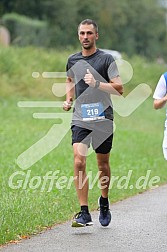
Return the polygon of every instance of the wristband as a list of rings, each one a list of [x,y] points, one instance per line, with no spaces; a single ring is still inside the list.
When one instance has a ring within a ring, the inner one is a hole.
[[[95,85],[96,90],[100,85],[100,81],[98,80],[96,80]]]

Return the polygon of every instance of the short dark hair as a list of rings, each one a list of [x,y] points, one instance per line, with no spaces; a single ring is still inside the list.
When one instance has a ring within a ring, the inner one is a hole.
[[[95,29],[95,30],[98,34],[98,27],[97,23],[93,20],[89,19],[87,19],[83,20],[78,26],[78,30],[80,26],[86,24],[91,25],[92,24]]]

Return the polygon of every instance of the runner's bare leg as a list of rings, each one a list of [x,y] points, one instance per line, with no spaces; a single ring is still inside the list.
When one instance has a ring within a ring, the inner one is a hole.
[[[99,174],[99,181],[101,185],[101,193],[102,197],[107,198],[108,196],[109,187],[110,183],[110,175],[111,177],[110,166],[109,161],[110,153],[104,154],[97,153],[97,160],[99,172],[100,176]]]
[[[87,149],[88,149],[87,145],[80,143],[75,143],[73,144],[74,160],[74,181],[80,205],[80,206],[87,205],[88,205],[88,180],[86,177],[86,157]]]

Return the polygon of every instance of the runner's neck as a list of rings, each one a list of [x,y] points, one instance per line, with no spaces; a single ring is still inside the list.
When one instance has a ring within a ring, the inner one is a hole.
[[[82,55],[85,56],[89,56],[93,54],[98,50],[96,49],[98,48],[94,47],[92,48],[88,50],[87,50],[83,48],[82,51]]]

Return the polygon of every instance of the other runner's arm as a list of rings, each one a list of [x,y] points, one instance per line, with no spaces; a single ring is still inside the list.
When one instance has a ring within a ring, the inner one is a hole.
[[[154,99],[154,104],[153,102],[154,109],[159,109],[165,106],[165,105],[167,101],[167,96],[166,94],[163,98],[159,99]]]
[[[65,100],[63,104],[63,108],[65,111],[69,111],[71,109],[73,102],[75,90],[75,85],[73,79],[74,78],[68,77],[67,76],[66,83],[66,102]]]

